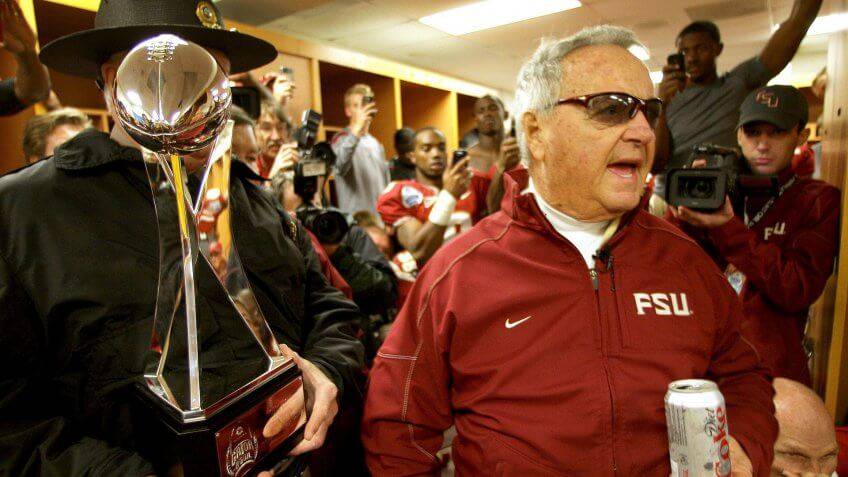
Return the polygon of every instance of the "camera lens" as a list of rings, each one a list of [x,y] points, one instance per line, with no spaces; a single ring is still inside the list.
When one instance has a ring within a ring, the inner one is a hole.
[[[693,178],[681,184],[683,190],[681,196],[696,199],[709,199],[715,194],[715,178]]]
[[[341,213],[334,211],[324,210],[313,218],[311,227],[309,227],[322,243],[332,244],[339,243],[350,228],[345,218]]]

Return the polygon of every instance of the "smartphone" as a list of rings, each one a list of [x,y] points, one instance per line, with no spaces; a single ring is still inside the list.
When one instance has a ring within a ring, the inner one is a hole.
[[[294,73],[293,69],[289,67],[284,66],[280,68],[280,74],[284,76],[285,77],[287,81],[292,82],[294,81]]]
[[[683,53],[675,53],[677,54],[672,54],[667,57],[667,64],[672,65],[676,65],[679,71],[685,72],[685,58]]]
[[[452,164],[454,165],[458,163],[468,156],[468,154],[467,150],[462,149],[458,149],[454,151],[451,165]],[[465,167],[467,170],[467,163]]]

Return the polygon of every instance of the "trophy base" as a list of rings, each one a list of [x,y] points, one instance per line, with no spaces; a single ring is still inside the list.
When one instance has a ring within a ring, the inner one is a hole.
[[[303,391],[302,377],[296,365],[272,371],[275,375],[210,417],[192,422],[184,422],[177,411],[149,389],[144,382],[138,383],[135,390],[134,427],[139,438],[137,445],[142,456],[154,464],[159,475],[166,475],[177,465],[181,466],[183,477],[213,476],[230,477],[253,476],[264,470],[270,470],[286,458],[289,451],[301,440],[305,421],[305,412],[301,411],[275,435],[267,438],[263,436],[263,430],[268,420],[281,405]]]

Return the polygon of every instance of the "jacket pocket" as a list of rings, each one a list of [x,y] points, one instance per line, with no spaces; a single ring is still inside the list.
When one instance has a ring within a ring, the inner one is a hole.
[[[622,344],[625,349],[636,350],[665,350],[681,352],[697,352],[711,349],[713,339],[715,318],[709,297],[699,290],[698,285],[683,273],[631,268],[616,269],[617,279],[616,287],[620,290],[616,295],[619,317],[622,323]]]

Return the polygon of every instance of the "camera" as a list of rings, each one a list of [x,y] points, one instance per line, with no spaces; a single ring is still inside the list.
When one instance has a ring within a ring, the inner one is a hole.
[[[752,175],[744,158],[738,150],[709,144],[702,144],[694,147],[688,161],[688,167],[670,169],[666,177],[666,203],[675,206],[684,206],[690,209],[707,212],[716,211],[723,207],[726,196],[730,196],[732,202],[737,205],[743,197],[750,195],[778,195],[779,183],[776,175],[760,176]],[[691,165],[697,160],[703,160],[707,163],[705,167],[692,168]]]
[[[295,166],[293,184],[295,193],[302,199],[303,203],[296,211],[297,218],[318,238],[319,242],[326,244],[338,244],[350,229],[346,216],[338,210],[330,208],[323,209],[313,206],[314,195],[318,192],[318,179],[329,175],[331,169],[335,162],[336,157],[330,145],[326,142],[315,143],[319,126],[322,118],[321,114],[311,110],[305,110],[302,117],[301,125],[296,131],[294,136],[302,158]]]

